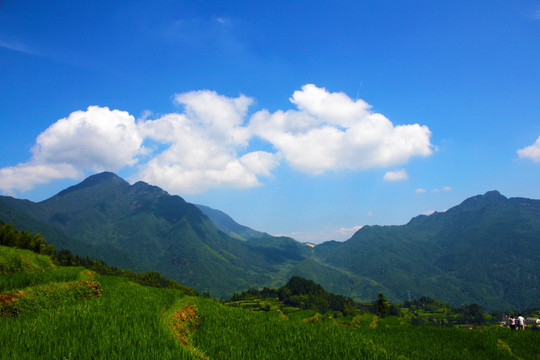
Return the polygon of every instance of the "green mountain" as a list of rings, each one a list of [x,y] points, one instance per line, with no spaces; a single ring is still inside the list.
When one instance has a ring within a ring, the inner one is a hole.
[[[367,277],[387,288],[388,297],[402,300],[411,297],[430,296],[457,304],[478,303],[489,309],[520,309],[537,306],[540,293],[540,201],[521,198],[508,199],[496,191],[466,199],[462,204],[443,212],[415,217],[408,224],[401,226],[367,226],[362,228],[348,241],[330,246],[320,245],[315,248],[316,257],[323,262],[358,275]]]
[[[13,223],[18,228],[41,234],[58,248],[66,248],[77,254],[103,260],[110,265],[141,271],[153,270],[202,292],[209,291],[213,296],[226,297],[249,288],[281,287],[294,275],[315,281],[329,291],[363,301],[375,299],[380,292],[394,302],[427,296],[457,305],[477,303],[489,310],[516,309],[538,306],[540,262],[540,201],[520,198],[508,199],[495,191],[473,197],[445,212],[419,216],[402,226],[365,226],[346,242],[327,242],[311,248],[291,238],[271,236],[238,224],[223,212],[200,205],[193,205],[154,186],[141,182],[131,185],[111,172],[93,176],[40,203],[0,196],[0,221]]]
[[[252,287],[281,284],[288,279],[288,269],[306,256],[307,247],[291,239],[285,238],[270,238],[266,241],[253,239],[248,242],[232,238],[220,230],[195,205],[187,203],[180,196],[171,196],[160,188],[141,182],[131,185],[113,173],[106,172],[92,176],[46,200],[38,203],[6,197],[0,197],[0,219],[6,223],[13,222],[17,227],[40,233],[58,248],[67,248],[80,255],[101,259],[114,266],[120,266],[135,270],[154,270],[200,291],[208,291],[215,296],[227,296],[237,291]]]
[[[239,224],[235,221],[227,214],[219,210],[214,209],[204,205],[195,204],[205,215],[209,217],[212,222],[222,231],[228,235],[234,238],[241,240],[247,240],[257,238],[268,238],[272,236],[268,234],[263,232],[254,230],[246,226]]]

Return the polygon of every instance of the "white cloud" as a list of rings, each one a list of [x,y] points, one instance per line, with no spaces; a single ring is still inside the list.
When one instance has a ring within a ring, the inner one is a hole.
[[[348,238],[349,238],[355,233],[362,228],[363,228],[363,225],[356,225],[358,226],[354,226],[351,228],[340,228],[339,231],[340,234]]]
[[[270,175],[283,159],[294,169],[314,174],[343,169],[361,169],[378,166],[388,166],[406,163],[412,156],[427,156],[431,154],[430,131],[427,127],[416,124],[394,126],[384,115],[371,112],[370,106],[362,100],[353,101],[344,93],[331,93],[314,85],[305,85],[301,90],[295,91],[290,100],[298,109],[271,113],[263,109],[248,118],[248,109],[254,100],[243,95],[234,98],[221,95],[209,90],[195,91],[174,95],[175,102],[183,107],[183,111],[164,115],[151,119],[151,112],[146,112],[137,120],[126,111],[112,110],[106,107],[90,106],[84,111],[76,111],[54,123],[38,136],[32,150],[33,156],[28,162],[0,170],[0,187],[4,192],[25,191],[36,185],[62,178],[81,178],[85,172],[114,171],[137,165],[135,174],[129,180],[143,180],[176,193],[202,192],[214,187],[231,188],[247,188],[261,185],[260,177]],[[267,141],[274,147],[274,151],[262,151],[249,142],[256,136]],[[387,173],[384,177],[395,180],[407,177],[405,170]]]
[[[416,195],[417,194],[421,194],[426,192],[426,189],[422,188],[419,188],[415,190]]]
[[[405,169],[400,169],[402,170],[394,171],[390,171],[386,172],[383,178],[384,180],[389,181],[399,181],[406,180],[409,178],[408,174]]]
[[[540,137],[538,137],[534,144],[525,148],[517,150],[518,155],[520,158],[524,158],[529,159],[535,162],[540,162]]]
[[[338,241],[344,241],[349,239],[359,230],[364,226],[357,225],[350,228],[343,228],[328,230],[323,230],[316,232],[311,233],[305,232],[295,232],[287,234],[277,234],[274,236],[285,236],[293,238],[301,242],[308,242],[316,244],[319,244],[324,242],[333,240]]]
[[[427,210],[423,212],[423,214],[428,216],[433,214],[437,211],[433,210]]]
[[[36,138],[36,143],[32,149],[33,157],[27,162],[11,167],[0,169],[0,189],[8,193],[12,193],[16,190],[25,191],[32,189],[35,185],[47,183],[55,179],[68,178],[76,179],[82,177],[85,170],[97,171],[110,170],[114,171],[136,163],[142,140],[139,134],[133,117],[126,112],[93,106],[89,106],[86,111],[77,111],[72,113],[66,118],[58,120]]]
[[[257,175],[269,176],[278,163],[276,156],[270,152],[256,151],[240,155],[242,149],[246,147],[251,136],[244,123],[248,107],[252,103],[252,99],[243,96],[229,98],[207,90],[176,94],[175,100],[185,108],[184,114],[169,114],[155,120],[140,120],[139,125],[140,132],[147,138],[168,145],[165,150],[157,154],[134,175],[132,179],[139,179],[163,187],[167,190],[182,193],[197,193],[216,187],[229,188],[247,188],[260,185]]]
[[[444,192],[448,192],[452,191],[452,188],[449,186],[445,186],[441,188],[436,188],[431,191],[433,193]]]
[[[302,91],[295,91],[290,100],[300,110],[278,111],[272,114],[265,110],[257,112],[251,119],[249,127],[255,134],[271,143],[278,149],[293,168],[312,174],[319,174],[329,170],[352,169],[362,169],[380,166],[388,166],[405,163],[413,156],[428,156],[433,152],[430,140],[431,131],[426,127],[418,124],[394,126],[385,116],[370,111],[370,106],[362,100],[354,101],[342,93],[330,93],[325,89],[309,84],[302,87]]]
[[[38,136],[36,144],[32,149],[34,162],[42,164],[52,164],[63,163],[70,164],[79,169],[86,169],[95,171],[112,170],[118,170],[127,165],[132,167],[137,161],[137,156],[143,140],[139,133],[133,116],[124,111],[110,110],[106,107],[91,106],[85,111],[77,111],[72,113],[66,118],[60,119]]]
[[[16,166],[4,168],[0,169],[0,187],[6,194],[15,195],[14,190],[25,191],[33,189],[36,185],[45,184],[53,180],[67,178],[78,179],[83,174],[70,164],[41,164],[29,162],[31,163],[20,164]]]
[[[269,176],[271,170],[275,168],[278,164],[278,157],[274,154],[262,151],[257,151],[246,154],[240,158],[240,162],[248,169],[255,174],[259,174]]]

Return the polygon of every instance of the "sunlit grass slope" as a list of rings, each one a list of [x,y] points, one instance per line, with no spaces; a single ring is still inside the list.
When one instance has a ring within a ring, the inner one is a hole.
[[[311,321],[293,320],[275,311],[263,312],[253,312],[243,309],[224,306],[208,299],[196,298],[185,298],[186,303],[196,304],[200,317],[200,325],[193,335],[193,344],[211,359],[517,359],[538,359],[540,348],[540,335],[537,331],[513,332],[507,329],[491,328],[484,330],[469,330],[453,328],[441,328],[425,326],[400,325],[396,318],[381,319],[373,327],[373,315],[366,315],[356,324],[350,325],[322,316],[312,318]]]
[[[183,293],[177,290],[146,287],[134,284],[123,278],[103,276],[99,278],[103,291],[100,297],[72,303],[67,303],[52,309],[44,309],[24,313],[17,317],[0,319],[0,341],[4,347],[0,355],[1,359],[190,359],[194,357],[180,345],[161,323],[160,317]]]
[[[493,327],[473,330],[410,325],[398,317],[379,318],[371,314],[358,315],[335,319],[328,314],[322,315],[312,310],[286,314],[278,310],[277,304],[270,304],[267,311],[253,311],[224,305],[214,300],[201,297],[186,296],[181,290],[147,287],[131,282],[126,277],[99,276],[83,268],[55,266],[46,260],[23,251],[10,252],[0,247],[4,262],[17,262],[13,257],[25,257],[20,273],[0,274],[0,299],[7,299],[6,294],[25,293],[19,301],[28,301],[12,313],[4,313],[0,318],[1,359],[280,359],[537,359],[540,352],[540,331],[513,331]],[[99,293],[86,292],[86,284],[90,282]]]

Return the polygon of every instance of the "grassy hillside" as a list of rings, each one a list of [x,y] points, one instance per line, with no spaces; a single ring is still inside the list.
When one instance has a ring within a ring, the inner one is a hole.
[[[24,293],[29,301],[15,313],[3,312],[0,316],[0,341],[2,345],[1,359],[269,359],[320,359],[322,354],[329,359],[363,358],[368,359],[536,359],[540,349],[540,331],[514,331],[498,328],[489,328],[482,330],[465,330],[457,328],[441,328],[409,325],[395,317],[379,319],[371,313],[341,320],[319,315],[294,317],[285,315],[276,309],[257,312],[225,306],[214,300],[201,297],[186,296],[181,290],[147,287],[137,284],[124,277],[99,276],[80,268],[54,266],[41,256],[24,251],[0,247],[3,262],[19,258],[32,265],[19,267],[17,272],[0,274],[0,305],[5,308],[9,294]],[[92,283],[100,292],[87,295],[74,285]]]
[[[43,272],[52,269],[54,266],[50,257],[43,255],[39,255],[32,251],[0,246],[0,274],[27,273]]]

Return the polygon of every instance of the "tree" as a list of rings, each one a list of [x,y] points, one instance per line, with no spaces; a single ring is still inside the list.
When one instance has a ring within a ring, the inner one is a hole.
[[[386,313],[387,313],[390,307],[390,302],[385,299],[382,293],[379,293],[378,296],[376,303],[377,310],[378,314],[382,317]]]

